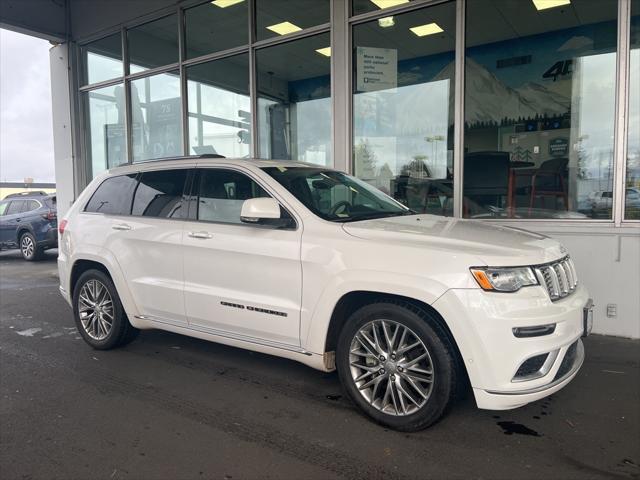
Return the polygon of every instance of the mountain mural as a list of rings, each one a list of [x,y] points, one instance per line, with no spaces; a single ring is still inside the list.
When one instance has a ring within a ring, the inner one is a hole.
[[[484,67],[472,59],[466,58],[466,74],[465,121],[468,126],[473,126],[480,123],[495,123],[499,124],[505,121],[514,121],[520,119],[533,119],[545,116],[553,117],[568,113],[570,109],[571,99],[534,82],[528,82],[515,89],[504,84],[499,78]],[[453,74],[455,66],[453,61],[437,74],[431,81],[453,78]],[[453,98],[450,98],[450,119],[453,111]]]

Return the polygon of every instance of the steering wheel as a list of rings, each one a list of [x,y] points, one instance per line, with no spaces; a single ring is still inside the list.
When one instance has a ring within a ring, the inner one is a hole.
[[[344,213],[348,214],[352,205],[349,201],[343,200],[344,201],[340,201],[334,205],[331,209],[329,213],[330,216],[337,216],[337,214],[340,209],[340,208],[344,208]]]

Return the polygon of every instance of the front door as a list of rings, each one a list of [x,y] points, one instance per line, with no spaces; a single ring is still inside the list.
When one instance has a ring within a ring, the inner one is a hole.
[[[251,341],[291,346],[300,346],[299,330],[302,278],[300,255],[301,227],[293,222],[292,228],[278,229],[241,223],[240,216],[243,201],[250,198],[270,196],[248,172],[225,168],[203,168],[196,171],[192,190],[194,199],[189,210],[190,221],[186,222],[183,235],[185,284],[185,307],[189,323],[192,328]],[[283,208],[283,215],[290,215]]]

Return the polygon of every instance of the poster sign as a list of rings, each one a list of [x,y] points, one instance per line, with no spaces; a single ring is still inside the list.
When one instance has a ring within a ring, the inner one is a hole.
[[[568,150],[569,143],[566,138],[554,138],[549,141],[549,155],[556,157],[563,157],[568,155],[569,148]]]
[[[361,92],[367,92],[390,89],[396,88],[398,76],[397,71],[397,50],[371,47],[357,47],[356,55],[357,85],[357,90]]]
[[[149,153],[155,158],[179,155],[182,149],[181,134],[181,107],[180,98],[171,98],[163,100],[151,102],[147,113],[149,134]]]

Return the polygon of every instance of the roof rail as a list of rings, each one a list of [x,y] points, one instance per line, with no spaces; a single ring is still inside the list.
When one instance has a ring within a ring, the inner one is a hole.
[[[27,196],[45,196],[49,194],[43,191],[27,191],[25,192],[20,192],[9,194],[3,198],[6,198],[4,199],[13,198]]]
[[[133,164],[124,164],[113,167],[113,169],[135,165],[145,164],[166,161],[186,160],[191,159],[219,158],[225,158],[227,157],[217,154],[206,153],[208,154],[177,156],[167,157],[155,159],[149,159],[138,161]]]

